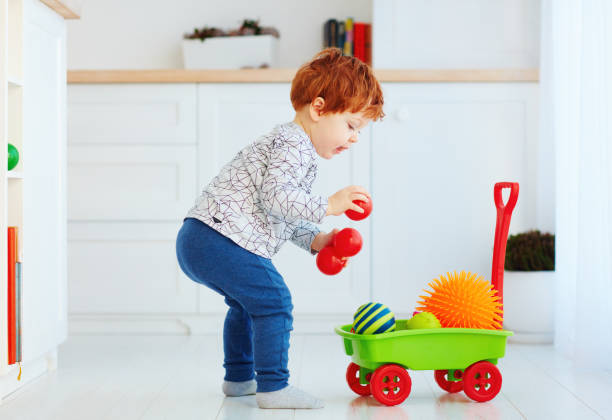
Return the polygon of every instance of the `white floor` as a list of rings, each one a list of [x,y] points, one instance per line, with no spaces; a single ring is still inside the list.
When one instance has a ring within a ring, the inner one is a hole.
[[[220,338],[216,335],[194,336],[72,336],[60,348],[58,370],[42,377],[2,401],[0,420],[88,419],[202,419],[272,419],[469,419],[612,419],[612,372],[579,370],[548,346],[509,345],[505,356],[499,364],[503,377],[502,392],[489,403],[474,403],[462,393],[450,395],[440,390],[433,380],[433,372],[410,372],[413,384],[411,395],[403,404],[395,407],[383,407],[370,397],[358,397],[349,390],[344,378],[349,359],[344,354],[341,338],[331,335],[296,335],[292,336],[290,356],[291,383],[324,399],[327,406],[321,410],[261,410],[256,407],[254,397],[224,398],[220,390],[222,374],[222,354]]]

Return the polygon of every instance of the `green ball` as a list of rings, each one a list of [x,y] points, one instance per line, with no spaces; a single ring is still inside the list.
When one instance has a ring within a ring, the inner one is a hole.
[[[438,319],[432,313],[428,312],[420,312],[414,316],[406,322],[406,329],[420,329],[441,328],[441,325]]]
[[[360,306],[354,315],[353,331],[358,334],[379,334],[394,331],[396,326],[394,313],[386,306],[380,303],[370,302]]]
[[[19,153],[16,147],[8,142],[8,169],[9,171],[16,167],[19,161]]]

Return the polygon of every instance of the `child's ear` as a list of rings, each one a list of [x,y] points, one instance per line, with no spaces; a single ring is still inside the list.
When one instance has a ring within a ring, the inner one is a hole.
[[[325,103],[324,99],[322,97],[318,97],[314,99],[310,105],[309,110],[310,116],[313,121],[318,121],[323,114],[322,111],[324,107]]]

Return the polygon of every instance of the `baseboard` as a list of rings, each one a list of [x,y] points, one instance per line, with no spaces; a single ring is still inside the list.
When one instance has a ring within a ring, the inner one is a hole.
[[[70,314],[68,323],[70,335],[89,334],[142,334],[165,335],[187,335],[216,334],[222,331],[225,314],[203,314],[199,315],[183,314],[170,314],[166,315],[152,314]],[[333,334],[334,327],[352,321],[344,314],[294,314],[293,328],[295,333],[306,334]]]
[[[22,373],[21,380],[17,379],[19,372],[19,366],[16,364],[9,367],[8,372],[0,377],[0,404],[6,399],[26,385],[31,382],[50,371],[57,369],[57,347],[46,354],[36,359],[22,363]]]
[[[512,343],[521,344],[552,344],[554,340],[554,332],[544,333],[529,333],[513,331],[514,334],[508,338],[508,342]]]

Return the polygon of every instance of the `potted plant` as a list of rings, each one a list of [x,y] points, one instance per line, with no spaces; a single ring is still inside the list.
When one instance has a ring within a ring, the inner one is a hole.
[[[245,19],[238,29],[226,31],[213,27],[195,28],[191,34],[185,34],[182,46],[185,69],[229,69],[274,67],[278,65],[278,45],[279,33],[274,27],[261,27],[258,20]]]
[[[553,341],[554,295],[555,238],[551,233],[542,233],[536,229],[528,232],[512,235],[507,240],[504,279],[504,328],[516,332],[511,341],[530,343],[549,343]]]

